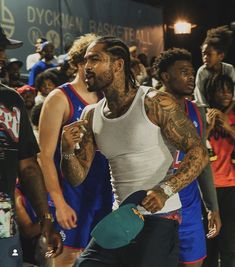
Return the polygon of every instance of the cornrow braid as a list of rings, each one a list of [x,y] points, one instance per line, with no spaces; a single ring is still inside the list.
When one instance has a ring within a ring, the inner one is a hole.
[[[129,87],[129,83],[135,88],[137,88],[137,86],[133,72],[131,71],[130,62],[130,54],[129,49],[125,43],[120,39],[112,36],[105,36],[103,37],[98,38],[93,42],[97,43],[105,45],[104,46],[104,50],[108,53],[109,53],[115,58],[122,58],[124,61],[125,82],[125,86],[127,92]]]

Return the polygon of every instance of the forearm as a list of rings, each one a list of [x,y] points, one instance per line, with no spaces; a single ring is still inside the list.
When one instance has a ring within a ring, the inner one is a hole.
[[[47,190],[49,193],[56,207],[63,205],[64,201],[65,202],[61,188],[59,182],[57,171],[55,166],[54,159],[51,157],[46,156],[46,155],[41,152],[40,155],[40,160],[43,173]]]
[[[200,190],[202,194],[202,198],[205,205],[206,209],[214,212],[219,210],[216,190],[213,181],[213,176],[210,164],[208,164],[203,170],[199,176],[198,179]]]
[[[208,162],[208,156],[206,148],[202,145],[198,144],[198,146],[195,146],[188,151],[185,155],[185,156],[180,165],[180,166],[175,174],[164,180],[164,184],[165,183],[170,186],[173,192],[173,193],[177,193],[189,184],[194,180],[196,179]]]
[[[30,223],[32,224],[24,225],[19,225],[20,229],[20,230],[23,235],[24,236],[28,238],[32,238],[37,236],[41,234],[41,228],[40,223]]]
[[[77,150],[69,151],[63,151],[63,148],[62,151],[62,159],[61,166],[62,170],[66,177],[66,178],[72,186],[77,186],[82,183],[85,179],[87,175],[92,162],[95,154],[95,152],[92,147],[89,150],[89,146],[88,146],[80,148],[77,152]]]
[[[32,160],[28,160],[27,159],[28,163],[27,165],[20,168],[19,174],[20,182],[25,193],[26,192],[27,197],[32,205],[38,217],[43,217],[44,214],[49,212],[49,210],[47,200],[46,189],[42,173],[40,168],[35,158],[30,159]]]
[[[73,155],[72,153],[68,154],[64,154],[68,156],[68,157],[63,156],[63,158],[61,164],[62,171],[66,174],[66,178],[73,187],[77,186],[82,183],[87,175],[88,170],[84,168],[77,157],[73,151]]]

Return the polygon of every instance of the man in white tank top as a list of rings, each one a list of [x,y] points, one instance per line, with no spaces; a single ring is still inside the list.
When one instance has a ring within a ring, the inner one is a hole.
[[[82,183],[89,169],[97,147],[108,159],[110,164],[114,194],[118,204],[124,200],[129,194],[142,189],[147,190],[147,194],[138,210],[144,215],[145,221],[144,228],[131,244],[121,248],[111,250],[101,248],[93,239],[75,264],[75,266],[90,267],[96,266],[129,267],[176,267],[178,260],[178,233],[179,211],[181,205],[177,192],[194,180],[206,165],[208,161],[207,151],[202,144],[194,126],[171,96],[146,87],[137,87],[130,69],[130,58],[128,47],[120,40],[113,37],[101,37],[93,42],[88,48],[85,57],[87,61],[85,66],[86,72],[86,81],[89,91],[103,92],[106,97],[96,105],[88,106],[83,115],[84,120],[79,121],[65,127],[62,136],[63,152],[72,156],[62,159],[62,170],[68,174],[68,178],[71,184],[76,185]],[[172,162],[170,148],[166,143],[184,151],[186,155],[177,172],[173,174],[168,172]],[[80,141],[80,149],[76,149],[75,143]]]

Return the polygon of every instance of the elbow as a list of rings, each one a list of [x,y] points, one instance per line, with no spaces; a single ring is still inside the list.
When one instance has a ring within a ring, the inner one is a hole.
[[[64,173],[65,173],[64,177],[66,177],[66,178],[71,185],[72,187],[76,187],[82,184],[84,181],[87,175],[87,172],[85,170],[81,171],[81,169],[79,173],[72,173],[68,171],[67,173],[62,167],[63,174]]]
[[[69,181],[72,187],[76,187],[82,184],[83,181],[79,180],[80,181]]]

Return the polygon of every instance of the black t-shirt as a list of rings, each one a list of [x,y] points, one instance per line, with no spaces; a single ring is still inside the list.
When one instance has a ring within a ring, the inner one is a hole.
[[[0,84],[0,192],[9,195],[13,199],[15,187],[16,179],[18,175],[18,166],[19,160],[25,159],[31,157],[35,155],[39,152],[39,149],[31,127],[23,100],[18,93],[11,89]]]

